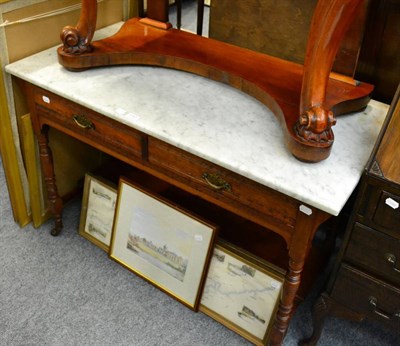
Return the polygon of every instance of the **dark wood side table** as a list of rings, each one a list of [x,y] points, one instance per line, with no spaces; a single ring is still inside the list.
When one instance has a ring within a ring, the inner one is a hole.
[[[337,260],[325,291],[320,296],[314,305],[313,314],[314,331],[310,338],[301,342],[302,345],[316,345],[321,335],[325,318],[329,315],[360,321],[367,318],[376,320],[390,328],[400,331],[400,86],[395,96],[374,150],[367,165],[361,181],[357,198]]]

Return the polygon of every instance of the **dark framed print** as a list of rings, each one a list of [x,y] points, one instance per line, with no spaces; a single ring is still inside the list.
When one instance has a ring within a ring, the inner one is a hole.
[[[205,279],[209,261],[212,253],[212,247],[217,230],[216,226],[207,223],[148,191],[122,178],[119,183],[118,198],[111,244],[109,255],[113,259],[192,309],[197,310],[200,299],[200,295]]]
[[[202,296],[200,310],[247,339],[257,345],[267,345],[270,330],[280,301],[284,275],[283,271],[226,242],[219,241],[214,250]]]
[[[104,250],[108,252],[111,239],[115,208],[117,199],[117,191],[115,186],[103,179],[87,173],[85,176],[85,180],[80,221],[79,234]]]

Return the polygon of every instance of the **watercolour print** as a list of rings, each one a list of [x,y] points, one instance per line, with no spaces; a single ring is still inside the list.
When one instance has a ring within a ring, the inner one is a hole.
[[[109,254],[111,258],[194,310],[198,308],[201,290],[203,286],[217,228],[148,191],[124,179],[120,179],[118,198],[111,245]]]
[[[117,193],[116,189],[112,184],[107,182],[100,177],[96,177],[90,174],[86,174],[81,213],[79,234],[108,252],[110,243],[117,197]]]
[[[279,302],[284,278],[278,269],[234,246],[226,242],[220,241],[215,247],[201,301],[200,310],[207,314],[257,345],[265,345],[268,338],[269,331]]]

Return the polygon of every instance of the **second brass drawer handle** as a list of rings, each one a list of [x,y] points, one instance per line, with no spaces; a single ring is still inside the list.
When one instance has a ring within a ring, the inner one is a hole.
[[[85,117],[85,115],[74,115],[73,118],[75,124],[82,128],[87,129],[93,129],[94,131],[95,127],[94,124],[90,120]]]
[[[376,297],[372,296],[371,295],[368,299],[368,301],[372,308],[372,312],[386,319],[391,320],[394,318],[400,318],[400,311],[396,312],[392,314],[386,312],[378,308],[378,300]]]
[[[213,188],[217,190],[224,190],[231,191],[231,185],[223,179],[217,174],[204,173],[203,172],[202,177],[207,183],[209,185]]]
[[[388,262],[392,265],[392,269],[397,272],[400,273],[400,269],[396,268],[396,264],[397,260],[395,255],[391,253],[387,253],[384,255],[387,262]]]

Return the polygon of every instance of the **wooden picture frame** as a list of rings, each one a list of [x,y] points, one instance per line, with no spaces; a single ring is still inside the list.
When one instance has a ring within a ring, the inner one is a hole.
[[[85,176],[85,181],[84,188],[81,211],[79,234],[107,252],[109,251],[116,203],[117,199],[117,191],[116,186],[97,176],[87,173]]]
[[[118,198],[109,256],[114,260],[162,290],[193,310],[197,310],[199,304],[201,291],[203,287],[215,237],[217,231],[217,227],[206,222],[146,190],[121,177],[118,192]]]
[[[248,253],[241,249],[221,240],[215,247],[203,292],[199,310],[211,317],[250,341],[256,345],[266,345],[269,339],[269,335],[280,300],[284,279],[284,271]]]

